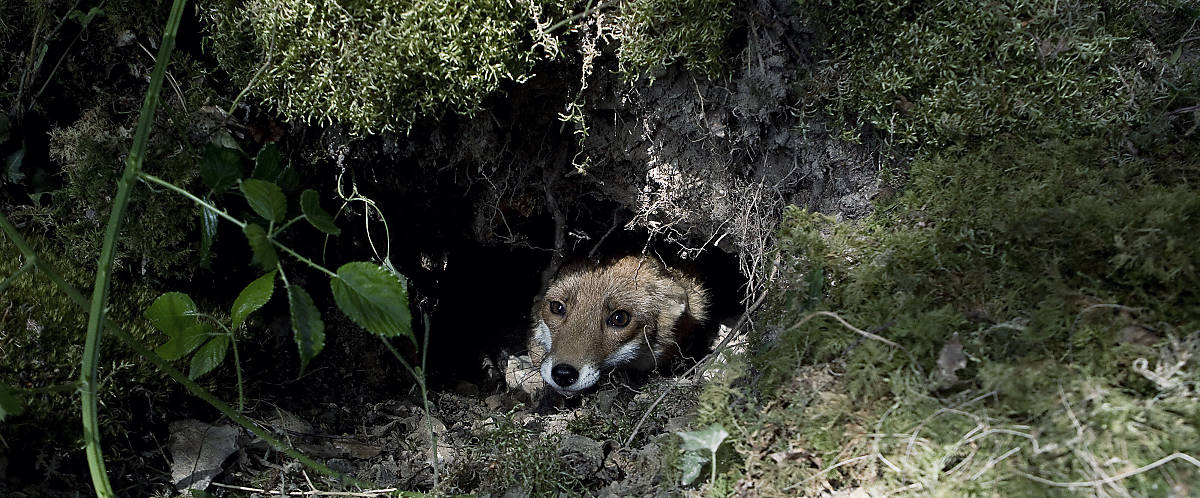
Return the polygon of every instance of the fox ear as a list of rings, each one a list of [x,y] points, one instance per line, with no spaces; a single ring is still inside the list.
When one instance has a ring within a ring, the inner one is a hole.
[[[657,290],[664,296],[667,304],[661,311],[661,322],[672,324],[688,311],[690,307],[689,298],[686,289],[674,280],[670,280]]]

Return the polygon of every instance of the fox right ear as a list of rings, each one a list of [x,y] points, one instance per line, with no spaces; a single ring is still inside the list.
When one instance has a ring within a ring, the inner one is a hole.
[[[669,318],[668,322],[673,322],[688,311],[690,306],[688,293],[684,287],[674,280],[669,280],[662,288],[657,289],[667,300],[670,305],[669,307],[664,307],[663,312]]]

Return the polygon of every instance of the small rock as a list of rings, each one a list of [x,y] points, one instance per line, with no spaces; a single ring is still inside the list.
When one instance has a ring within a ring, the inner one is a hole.
[[[228,425],[214,426],[192,419],[173,421],[169,427],[170,436],[169,447],[172,458],[172,480],[177,490],[182,491],[190,489],[205,490],[211,483],[213,478],[222,471],[222,464],[226,458],[237,450],[237,436],[239,431],[236,427]]]
[[[505,377],[507,386],[511,389],[518,390],[530,395],[540,390],[544,387],[544,383],[541,377],[539,369],[532,361],[529,356],[509,356],[505,371]]]
[[[1143,327],[1134,325],[1125,327],[1120,330],[1117,338],[1119,343],[1133,344],[1147,346],[1152,346],[1158,343],[1162,339],[1151,331]]]
[[[503,394],[494,394],[485,398],[484,403],[488,410],[493,411],[499,411],[505,406],[505,402],[506,398]]]
[[[578,478],[585,479],[592,477],[601,467],[604,460],[603,444],[587,437],[568,433],[559,443],[559,452],[567,471]]]
[[[480,393],[479,387],[472,383],[464,381],[459,381],[454,389],[455,393],[459,394],[459,395],[471,397],[478,396]]]

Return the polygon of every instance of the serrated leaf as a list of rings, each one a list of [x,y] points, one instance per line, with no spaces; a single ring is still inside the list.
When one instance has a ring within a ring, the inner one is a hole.
[[[189,372],[189,378],[194,380],[210,372],[223,362],[227,354],[230,343],[230,339],[228,335],[219,335],[214,337],[197,350],[191,360]]]
[[[270,182],[254,179],[246,179],[241,182],[240,187],[250,206],[258,215],[269,221],[277,223],[283,221],[287,210],[287,201],[280,187]]]
[[[307,365],[324,347],[324,325],[319,312],[308,293],[298,286],[286,285],[289,298],[292,326],[301,361],[301,374]]]
[[[298,173],[295,168],[290,167],[286,167],[279,177],[279,184],[285,192],[293,192],[299,188],[300,184],[300,178]]]
[[[308,222],[317,229],[329,235],[340,235],[340,228],[335,225],[332,216],[319,205],[319,195],[315,190],[307,189],[301,193],[301,210]]]
[[[4,384],[0,384],[0,422],[4,421],[7,416],[14,416],[21,415],[24,411],[24,404],[20,398],[15,394],[13,389],[9,386]]]
[[[252,282],[243,289],[233,303],[231,317],[234,330],[238,328],[251,313],[259,309],[269,301],[273,294],[276,271],[273,270]]]
[[[175,360],[187,355],[201,345],[207,337],[210,328],[196,314],[196,306],[190,297],[185,294],[177,292],[170,292],[159,296],[145,312],[144,317],[150,321],[154,327],[168,335],[169,339],[166,343],[156,348],[156,354],[167,360]]]
[[[711,453],[715,453],[722,443],[729,435],[722,425],[714,423],[708,427],[697,431],[687,432],[676,432],[682,440],[682,449],[686,451],[694,451],[703,450]]]
[[[256,157],[252,177],[256,179],[274,182],[278,181],[279,177],[283,170],[282,163],[282,157],[278,147],[274,141],[265,145],[259,152]]]
[[[680,483],[684,486],[690,485],[698,478],[705,465],[708,461],[708,456],[704,454],[695,452],[687,452],[682,457],[680,461],[680,469],[682,472]]]
[[[202,181],[215,192],[221,192],[230,187],[244,176],[244,166],[245,156],[243,152],[237,149],[223,146],[215,143],[210,143],[205,148],[202,154],[200,165],[200,172]]]
[[[415,342],[411,326],[411,316],[405,284],[396,275],[377,265],[366,262],[352,262],[339,267],[336,278],[331,278],[331,286],[335,300],[339,308],[356,323],[372,333],[384,337],[406,336]]]
[[[201,244],[200,251],[200,266],[203,268],[208,268],[211,261],[212,247],[217,234],[218,216],[216,212],[207,208],[202,207],[200,215]]]
[[[258,265],[265,270],[274,270],[278,262],[278,256],[265,231],[261,226],[253,223],[248,223],[243,230],[253,253],[252,262]]]

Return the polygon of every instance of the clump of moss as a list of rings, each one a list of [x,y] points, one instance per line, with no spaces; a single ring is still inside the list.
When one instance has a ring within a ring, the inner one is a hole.
[[[451,471],[447,484],[451,490],[476,493],[481,492],[504,493],[510,490],[518,490],[527,496],[558,496],[563,493],[570,495],[585,493],[584,483],[568,472],[559,455],[557,447],[558,438],[535,434],[516,425],[510,413],[496,418],[495,426],[490,428],[475,450],[478,454]]]
[[[732,3],[718,0],[634,0],[622,3],[616,19],[620,43],[617,53],[622,72],[631,77],[636,77],[679,61],[689,70],[712,75],[719,69],[726,39],[732,28]]]
[[[409,128],[417,118],[449,111],[472,113],[484,98],[504,82],[524,79],[536,55],[527,25],[533,16],[524,4],[499,0],[389,2],[270,0],[227,0],[208,2],[204,9],[211,22],[211,49],[239,85],[250,85],[252,92],[290,119],[320,122],[339,121],[360,132]]]
[[[99,257],[100,244],[118,179],[124,167],[123,158],[133,140],[130,131],[102,108],[92,108],[72,125],[51,130],[50,158],[62,166],[63,185],[52,194],[55,202],[47,209],[47,217],[39,218],[47,231],[62,242],[65,251],[77,261],[94,261]],[[142,188],[135,191],[128,211],[137,215],[125,223],[118,241],[116,265],[133,274],[148,275],[152,278],[167,279],[190,275],[196,262],[193,252],[198,218],[196,207],[186,199]],[[188,153],[179,151],[180,144],[167,130],[161,130],[152,137],[150,157],[158,158],[148,168],[151,173],[179,185],[188,185],[196,176],[195,159]]]
[[[841,222],[800,209],[789,210],[779,236],[789,281],[775,305],[779,323],[750,361],[761,373],[753,387],[762,397],[742,408],[732,403],[729,415],[714,409],[714,418],[740,430],[738,450],[747,463],[742,476],[778,493],[812,494],[831,487],[868,486],[886,492],[909,486],[952,493],[1027,494],[1046,490],[1039,478],[1059,482],[1089,481],[1126,472],[1175,453],[1200,454],[1200,397],[1191,386],[1200,371],[1200,234],[1193,229],[1200,218],[1200,195],[1196,193],[1197,141],[1181,145],[1181,156],[1115,160],[1114,145],[1100,138],[1026,140],[1011,137],[974,150],[952,149],[926,155],[912,164],[910,189],[897,201],[866,220]],[[1196,469],[1179,463],[1126,478],[1117,485],[1142,495],[1196,479]],[[825,317],[794,327],[810,310],[831,311],[900,345],[895,347],[856,333]],[[716,396],[725,390],[724,384],[709,388]],[[776,460],[799,462],[783,469]],[[961,353],[946,352],[961,343]]]
[[[1026,133],[1051,127],[1068,134],[1088,133],[1129,123],[1164,90],[1162,81],[1171,81],[1184,66],[1170,56],[1197,14],[1180,3],[1134,0],[1064,3],[1051,0],[987,2],[952,1],[929,4],[908,0],[863,3],[839,0],[801,0],[800,7],[825,30],[830,56],[814,70],[807,83],[808,101],[836,119],[876,126],[903,143],[944,143],[986,140],[1006,132]]]

